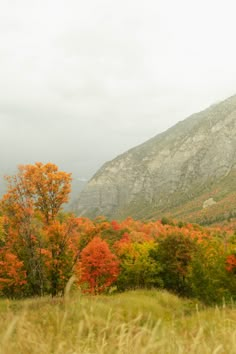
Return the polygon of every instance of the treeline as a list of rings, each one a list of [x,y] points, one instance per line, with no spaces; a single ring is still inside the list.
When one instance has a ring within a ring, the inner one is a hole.
[[[165,218],[160,221],[147,222],[135,221],[131,217],[121,222],[113,221],[109,222],[103,216],[94,220],[76,217],[72,214],[62,212],[62,205],[67,202],[70,191],[71,175],[58,169],[57,165],[37,163],[33,165],[20,166],[17,174],[7,178],[8,190],[1,200],[0,229],[0,295],[10,297],[42,296],[48,294],[53,296],[62,295],[71,276],[76,275],[76,285],[84,292],[95,294],[112,291],[122,291],[139,288],[164,288],[182,296],[195,297],[209,304],[234,299],[236,295],[236,238],[233,230],[226,232],[220,229],[209,229],[182,222],[174,222]]]

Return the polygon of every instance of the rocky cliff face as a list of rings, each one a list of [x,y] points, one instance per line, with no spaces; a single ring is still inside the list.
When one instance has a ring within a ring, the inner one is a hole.
[[[159,216],[202,195],[218,181],[223,179],[236,169],[236,95],[202,112],[198,113],[179,123],[170,129],[139,146],[132,149],[104,165],[89,182],[79,196],[78,205],[78,214],[93,217],[99,215],[120,218],[130,215],[136,217],[146,217]]]

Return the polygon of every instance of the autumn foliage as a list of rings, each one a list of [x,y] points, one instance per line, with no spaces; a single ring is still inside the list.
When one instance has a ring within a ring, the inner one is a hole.
[[[38,162],[34,165],[26,165],[20,166],[17,174],[6,178],[8,185],[8,190],[2,199],[1,206],[4,217],[3,233],[4,233],[2,252],[5,252],[5,260],[10,254],[15,255],[23,267],[25,274],[25,288],[24,293],[27,295],[42,295],[50,291],[54,295],[60,290],[59,281],[55,281],[55,268],[62,278],[63,276],[63,270],[59,269],[67,247],[71,242],[71,220],[60,221],[56,220],[62,208],[63,203],[68,201],[70,190],[71,175],[65,172],[59,171],[57,166],[51,163],[43,164]],[[58,237],[51,243],[51,239],[56,232],[52,232],[57,228]],[[48,261],[47,257],[51,258],[51,262]],[[69,230],[65,236],[67,227]]]
[[[165,218],[161,220],[141,221],[130,218],[120,221],[110,221],[101,216],[93,220],[63,212],[63,206],[68,200],[70,191],[71,175],[59,170],[57,166],[51,163],[20,166],[17,175],[7,177],[8,189],[1,201],[0,220],[0,295],[12,297],[41,296],[47,294],[54,296],[63,294],[67,283],[73,274],[77,276],[76,284],[82,291],[97,294],[111,290],[120,291],[139,288],[164,288],[181,295],[196,297],[208,303],[216,303],[226,299],[234,298],[236,293],[236,246],[234,229],[206,228],[188,223]]]
[[[226,260],[226,265],[227,265],[226,269],[230,272],[232,272],[236,274],[236,255],[234,254],[232,254],[228,256]]]
[[[88,291],[94,294],[100,293],[113,283],[117,279],[119,272],[119,263],[117,257],[111,252],[107,243],[99,237],[94,237],[84,249],[83,249],[81,253],[80,270],[81,270],[80,283],[88,283]]]
[[[1,271],[0,272],[1,276],[0,281],[0,291],[3,291],[4,294],[8,296],[10,294],[17,294],[20,290],[21,292],[22,288],[26,283],[26,272],[24,268],[23,262],[18,259],[16,255],[11,253],[12,252],[7,251],[2,248],[0,254],[0,267]]]
[[[63,204],[63,203],[67,203],[70,191],[71,175],[65,172],[59,171],[57,166],[51,163],[44,164],[40,163],[36,163],[35,165],[25,165],[19,166],[18,174],[14,176],[9,176],[6,178],[8,182],[8,193],[3,198],[3,206],[5,211],[12,214],[14,213],[16,218],[22,218],[23,216],[32,215],[33,212],[39,212],[43,217],[45,222],[48,224],[55,219]]]

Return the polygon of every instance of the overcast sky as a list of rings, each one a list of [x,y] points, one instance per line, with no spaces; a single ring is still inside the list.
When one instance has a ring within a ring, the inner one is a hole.
[[[63,169],[73,173],[75,178],[88,179],[106,161],[161,132],[193,113],[236,93],[236,48],[235,44],[236,24],[235,18],[236,10],[235,0],[93,0],[0,0],[0,166],[3,173],[9,173],[19,164],[52,161]]]

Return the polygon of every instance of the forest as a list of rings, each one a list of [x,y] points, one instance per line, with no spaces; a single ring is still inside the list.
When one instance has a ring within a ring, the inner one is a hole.
[[[186,298],[195,298],[206,304],[214,304],[234,301],[236,296],[236,230],[219,227],[205,227],[164,217],[160,220],[145,221],[128,218],[121,221],[107,220],[103,215],[92,220],[85,217],[78,217],[71,213],[63,211],[63,207],[68,201],[72,178],[71,174],[59,170],[55,164],[38,162],[33,165],[21,165],[15,175],[6,177],[7,183],[7,193],[2,197],[0,209],[0,295],[4,298],[18,299],[49,295],[54,297],[63,295],[69,281],[73,278],[73,286],[82,292],[94,295],[103,294],[120,293],[127,290],[144,289],[163,289]]]

